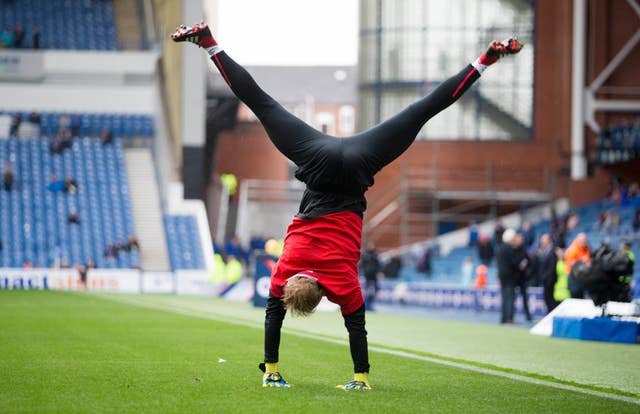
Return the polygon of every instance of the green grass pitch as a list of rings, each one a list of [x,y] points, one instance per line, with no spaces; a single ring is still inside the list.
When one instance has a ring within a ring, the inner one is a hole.
[[[346,392],[333,387],[352,378],[352,367],[339,314],[317,314],[308,319],[286,319],[281,348],[281,371],[293,387],[289,389],[263,389],[257,365],[262,357],[261,311],[244,304],[231,304],[219,300],[153,296],[102,295],[39,291],[0,291],[0,413],[72,413],[76,412],[105,413],[245,413],[268,412],[291,413],[395,412],[464,413],[640,413],[640,354],[637,346],[589,343],[534,337],[522,329],[457,323],[387,315],[368,314],[372,391]],[[501,375],[466,368],[487,367]],[[454,360],[463,362],[462,368],[443,364]],[[441,359],[441,363],[418,358],[426,355]],[[403,349],[406,355],[393,354],[393,349]],[[570,383],[579,390],[562,388]],[[536,378],[546,379],[540,384],[533,383]]]

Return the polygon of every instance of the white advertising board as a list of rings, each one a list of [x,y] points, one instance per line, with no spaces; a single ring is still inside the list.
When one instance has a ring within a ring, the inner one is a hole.
[[[137,270],[123,269],[92,269],[88,271],[87,280],[87,288],[91,291],[111,292],[130,293],[141,293],[141,272]]]
[[[159,294],[170,294],[175,293],[174,282],[174,275],[170,272],[144,272],[142,275],[143,284],[142,285],[142,293]]]
[[[88,271],[86,285],[82,284],[79,273],[74,269],[55,269],[38,268],[34,269],[0,269],[0,289],[72,290],[83,290],[107,292],[140,293],[140,274],[139,270],[119,269],[93,269]]]
[[[216,296],[216,290],[213,284],[210,276],[206,271],[198,270],[178,270],[175,273],[177,290],[175,292],[179,295],[213,296]]]
[[[0,269],[0,289],[10,289],[45,290],[51,289],[66,290],[78,290],[81,286],[78,272],[74,269]]]

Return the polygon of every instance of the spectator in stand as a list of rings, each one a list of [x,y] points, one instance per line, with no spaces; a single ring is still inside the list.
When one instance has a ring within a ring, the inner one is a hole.
[[[63,190],[66,193],[74,194],[78,192],[79,188],[78,183],[70,176],[66,176],[64,181],[64,185]]]
[[[79,116],[76,114],[72,114],[70,118],[70,122],[69,129],[72,137],[79,137],[81,133],[81,125]]]
[[[566,246],[566,229],[562,223],[556,219],[551,221],[551,236],[554,246],[564,249]]]
[[[88,269],[87,266],[79,264],[73,264],[75,265],[73,267],[77,270],[80,277],[80,281],[82,286],[86,288],[86,284],[87,278]]]
[[[633,182],[629,185],[628,192],[628,196],[631,202],[633,202],[639,199],[640,197],[640,186],[638,182]]]
[[[1,240],[0,241],[0,251],[4,250],[3,249],[3,244]]]
[[[41,117],[39,113],[37,112],[32,112],[29,117],[29,122],[35,125],[40,126],[41,124]]]
[[[402,261],[400,257],[397,256],[390,259],[388,263],[383,266],[383,273],[386,278],[393,279],[397,279],[399,276],[400,270],[402,266]]]
[[[579,222],[579,218],[578,216],[575,212],[571,211],[572,212],[569,212],[565,218],[565,228],[569,231],[570,231],[574,229],[578,226]]]
[[[241,260],[245,260],[245,253],[237,236],[235,236],[225,242],[225,253],[227,256],[232,255]]]
[[[554,288],[557,282],[556,267],[557,259],[552,240],[549,234],[545,233],[540,238],[539,248],[537,253],[539,278],[542,282],[543,286],[543,296],[547,309],[547,313],[551,312],[558,304],[554,298]]]
[[[15,44],[15,34],[12,29],[10,25],[6,25],[4,30],[0,36],[0,40],[2,41],[2,45],[7,48],[13,48]]]
[[[476,223],[472,222],[469,226],[469,241],[468,246],[473,247],[477,245],[479,233],[478,232],[478,227]]]
[[[494,251],[493,246],[489,238],[486,234],[481,234],[479,237],[479,241],[477,247],[477,253],[481,263],[486,266],[490,266],[494,256]]]
[[[100,138],[102,145],[106,145],[112,143],[113,141],[113,135],[110,130],[110,129],[106,127],[102,129],[102,130]]]
[[[103,255],[105,259],[108,259],[117,258],[118,253],[113,244],[110,243],[106,245],[105,250]]]
[[[61,152],[72,147],[72,135],[70,129],[66,128],[65,129],[61,129],[59,133],[60,139],[60,152]]]
[[[640,233],[640,208],[636,208],[633,220],[632,225],[635,234]]]
[[[18,132],[22,121],[22,116],[20,113],[16,113],[12,118],[9,131],[9,137],[16,137],[18,136]]]
[[[378,275],[381,269],[381,266],[375,244],[373,241],[368,241],[366,250],[362,254],[359,266],[361,274],[365,277],[365,287],[364,291],[365,297],[365,309],[372,311],[376,295],[378,291]]]
[[[34,266],[32,265],[34,264],[27,260],[23,262],[22,268],[25,269],[33,269]]]
[[[49,148],[51,154],[59,154],[62,152],[62,148],[60,139],[58,135],[55,135],[51,137],[51,139]]]
[[[616,211],[612,210],[608,210],[602,214],[601,223],[601,230],[609,234],[619,227],[621,221],[620,216]]]
[[[533,245],[535,241],[535,231],[532,226],[531,222],[527,220],[525,220],[522,224],[522,233],[521,231],[524,241],[524,245],[525,249],[529,250]]]
[[[418,262],[417,269],[418,273],[424,273],[428,279],[431,277],[432,269],[431,258],[432,254],[432,250],[431,246],[427,246]]]
[[[501,222],[497,220],[494,230],[494,242],[498,247],[503,241],[503,240],[502,236],[505,230],[505,229]]]
[[[80,224],[80,219],[79,215],[77,211],[73,206],[70,210],[68,217],[68,223],[71,224]]]
[[[20,23],[16,23],[15,30],[14,47],[16,48],[20,48],[22,47],[25,36],[23,25]]]
[[[12,191],[14,185],[15,177],[15,173],[12,166],[11,162],[7,161],[4,166],[2,174],[3,180],[3,187],[5,191]]]
[[[135,234],[131,234],[128,238],[126,246],[126,250],[129,252],[136,251],[136,252],[140,250],[139,242]]]
[[[126,250],[124,245],[121,239],[118,239],[114,245],[114,248],[117,254]]]
[[[591,262],[590,251],[587,236],[585,233],[579,233],[571,244],[566,250],[564,258],[566,272],[569,277],[569,289],[571,293],[571,297],[580,299],[584,298],[585,290],[581,282],[572,277],[571,276],[571,269],[576,262],[581,261],[587,264]]]
[[[64,189],[64,182],[63,180],[59,180],[55,174],[51,176],[51,178],[50,182],[47,187],[48,191],[55,192],[53,193],[62,192]]]
[[[488,272],[487,265],[481,264],[476,267],[476,277],[474,283],[473,289],[474,297],[474,311],[478,312],[482,311],[482,304],[480,298],[482,295],[482,291],[486,288],[487,284],[487,270]]]
[[[32,29],[32,48],[35,49],[40,49],[41,45],[41,33],[40,28],[38,25],[34,25]]]
[[[463,288],[468,288],[472,286],[473,275],[474,271],[474,265],[472,257],[465,257],[462,264],[461,273],[462,275],[461,280],[461,284]]]
[[[243,266],[241,262],[234,255],[228,255],[225,270],[225,276],[226,282],[230,287],[236,284],[242,279],[243,273]]]

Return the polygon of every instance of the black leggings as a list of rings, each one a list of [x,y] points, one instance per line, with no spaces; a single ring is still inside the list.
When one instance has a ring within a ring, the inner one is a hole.
[[[367,186],[373,184],[373,176],[381,169],[402,154],[412,143],[420,130],[429,119],[456,101],[481,75],[470,65],[441,84],[431,93],[387,120],[365,131],[350,137],[336,139],[315,129],[290,113],[260,88],[248,72],[234,61],[225,52],[221,52],[211,58],[236,96],[250,108],[262,123],[271,140],[280,152],[302,169],[302,181],[313,184],[304,179],[335,173],[335,165],[357,174]]]
[[[270,138],[279,151],[296,164],[299,168],[296,176],[313,188],[315,181],[320,182],[336,174],[338,166],[345,176],[337,179],[354,179],[365,187],[372,185],[374,174],[401,155],[411,144],[424,124],[432,117],[456,101],[481,75],[470,65],[438,86],[432,93],[411,105],[396,115],[366,131],[350,137],[338,139],[318,131],[290,113],[260,88],[248,72],[234,61],[223,51],[211,58],[236,96],[249,107],[260,120]],[[354,365],[354,372],[369,372],[367,337],[365,326],[365,313],[364,306],[349,315],[344,315],[345,325],[349,333],[350,350]],[[280,331],[286,312],[279,298],[270,297],[267,305],[265,323],[265,362],[279,362]]]
[[[349,334],[350,351],[354,366],[354,373],[360,373],[369,372],[368,352],[367,333],[365,327],[365,310],[363,305],[356,311],[348,315],[344,315],[344,322]],[[281,334],[281,328],[286,312],[281,299],[269,295],[266,309],[265,326],[264,351],[265,353],[264,362],[279,362],[279,349]]]

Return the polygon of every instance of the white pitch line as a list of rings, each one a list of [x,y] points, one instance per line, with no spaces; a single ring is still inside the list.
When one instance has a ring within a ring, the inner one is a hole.
[[[523,382],[538,385],[580,393],[640,405],[640,398],[605,392],[527,376],[453,361],[413,353],[405,351],[384,348],[376,346],[369,346],[369,350],[377,352],[411,359],[429,362],[474,372],[491,375]],[[224,317],[208,313],[202,313],[189,309],[181,308],[174,305],[157,304],[136,300],[132,298],[121,298],[97,296],[94,297],[146,308],[170,312],[186,316],[194,317],[258,329],[264,329],[263,324],[247,320],[231,320]],[[312,339],[345,346],[349,346],[348,342],[344,340],[320,336],[309,333],[283,328],[283,332],[300,337]]]

